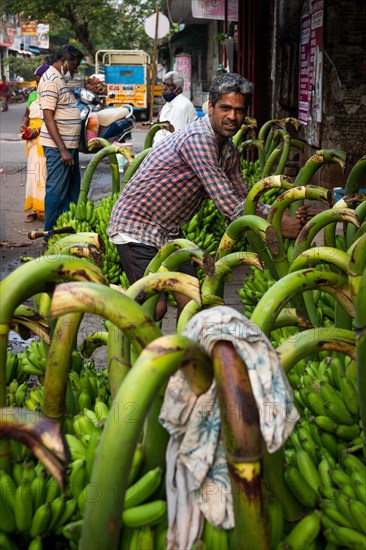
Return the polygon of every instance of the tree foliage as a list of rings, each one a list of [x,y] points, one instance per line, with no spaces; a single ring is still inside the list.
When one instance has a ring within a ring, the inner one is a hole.
[[[50,24],[51,33],[54,28],[62,28],[64,32],[69,31],[73,39],[82,45],[85,54],[90,56],[92,61],[98,49],[143,49],[150,52],[152,48],[152,41],[146,34],[144,30],[144,20],[156,10],[156,0],[85,0],[81,1],[69,0],[60,0],[53,2],[46,0],[2,0],[0,10],[0,14],[21,14],[22,20],[34,20]]]

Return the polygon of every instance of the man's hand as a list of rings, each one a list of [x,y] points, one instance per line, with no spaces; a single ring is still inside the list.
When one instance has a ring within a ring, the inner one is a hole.
[[[284,238],[295,239],[302,228],[306,223],[308,219],[308,207],[304,205],[299,207],[296,213],[295,217],[291,217],[286,213],[283,215],[281,225],[282,234]]]
[[[66,165],[71,167],[72,166],[75,164],[74,159],[70,152],[69,152],[67,148],[63,148],[60,150],[61,158],[62,162]]]

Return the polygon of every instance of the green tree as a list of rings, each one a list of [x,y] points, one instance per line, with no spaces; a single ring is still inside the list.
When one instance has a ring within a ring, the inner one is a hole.
[[[143,23],[147,16],[155,12],[156,0],[85,0],[76,2],[75,0],[59,0],[55,3],[48,0],[2,0],[0,10],[0,14],[21,14],[22,19],[49,23],[51,30],[53,26],[65,32],[70,31],[72,38],[82,45],[85,54],[89,54],[93,60],[97,49],[143,49],[150,51],[152,47],[151,41],[144,31]]]

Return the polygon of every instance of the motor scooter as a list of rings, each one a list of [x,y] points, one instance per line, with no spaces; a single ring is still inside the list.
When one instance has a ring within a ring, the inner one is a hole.
[[[87,144],[89,139],[93,137],[100,137],[107,140],[111,143],[117,142],[122,144],[132,138],[131,132],[135,126],[135,119],[132,106],[127,104],[120,107],[106,107],[105,102],[106,96],[98,96],[91,91],[83,88],[73,90],[77,101],[77,106],[80,112],[82,124],[79,151],[86,154],[93,154],[103,147],[93,149],[93,151],[88,150]]]

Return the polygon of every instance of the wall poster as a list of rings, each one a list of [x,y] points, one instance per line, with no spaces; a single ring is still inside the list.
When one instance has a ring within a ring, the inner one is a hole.
[[[311,8],[310,12],[301,17],[300,28],[299,97],[299,112],[298,117],[301,122],[306,125],[309,121],[316,122],[322,122],[323,69],[323,36],[324,14],[324,0],[311,0],[310,4]]]

